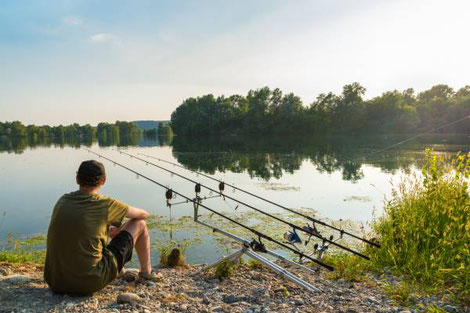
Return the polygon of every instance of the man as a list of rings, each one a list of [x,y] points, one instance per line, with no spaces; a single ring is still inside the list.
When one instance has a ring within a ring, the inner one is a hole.
[[[44,273],[45,280],[53,291],[60,293],[89,294],[100,290],[116,278],[126,262],[131,259],[134,246],[140,262],[140,271],[139,276],[145,279],[153,278],[150,256],[150,240],[145,220],[149,215],[146,211],[132,207],[120,201],[98,194],[99,189],[106,181],[106,176],[103,164],[93,160],[81,162],[76,177],[76,181],[80,190],[63,195],[58,201],[53,210],[47,238],[47,249]],[[127,223],[120,225],[124,217],[130,218]],[[108,235],[113,239],[107,245]]]

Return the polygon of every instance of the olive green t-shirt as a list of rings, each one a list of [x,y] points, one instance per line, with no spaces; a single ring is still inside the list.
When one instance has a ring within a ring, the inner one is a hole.
[[[76,191],[64,195],[59,199],[53,211],[47,237],[47,248],[44,278],[53,291],[63,293],[89,294],[102,289],[117,276],[118,272],[116,259],[112,252],[107,249],[108,231],[110,225],[119,226],[127,213],[129,206],[123,202],[98,194],[90,194],[80,191]]]

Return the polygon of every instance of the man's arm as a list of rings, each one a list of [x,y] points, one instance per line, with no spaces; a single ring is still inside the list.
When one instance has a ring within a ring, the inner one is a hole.
[[[145,210],[129,206],[129,208],[126,215],[127,218],[136,219],[147,219],[149,215],[150,214],[146,211]]]

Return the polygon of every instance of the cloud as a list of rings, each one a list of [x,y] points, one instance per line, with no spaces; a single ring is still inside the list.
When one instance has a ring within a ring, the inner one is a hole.
[[[62,18],[63,23],[69,25],[74,26],[78,26],[83,24],[83,20],[80,17],[76,16],[67,16]]]
[[[98,33],[91,36],[90,35],[90,40],[97,43],[109,42],[113,42],[118,43],[119,41],[119,37],[111,33]]]

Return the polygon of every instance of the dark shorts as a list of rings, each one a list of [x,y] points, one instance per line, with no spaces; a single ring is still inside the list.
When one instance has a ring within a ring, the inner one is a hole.
[[[116,235],[110,242],[107,247],[115,256],[117,260],[118,266],[118,273],[123,269],[124,264],[131,260],[132,256],[132,252],[134,247],[133,236],[128,232],[124,230]]]

